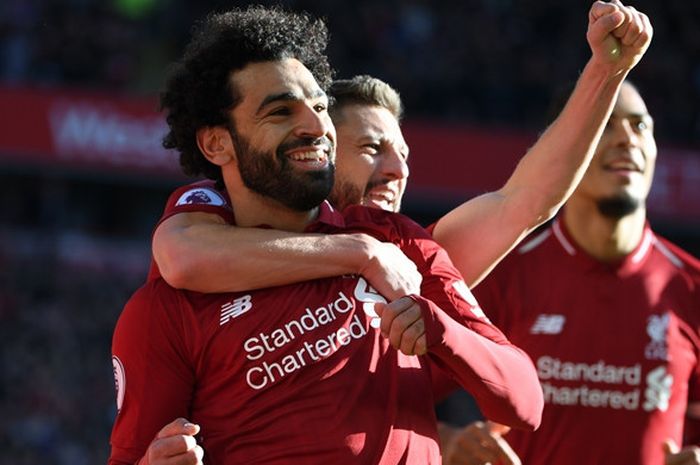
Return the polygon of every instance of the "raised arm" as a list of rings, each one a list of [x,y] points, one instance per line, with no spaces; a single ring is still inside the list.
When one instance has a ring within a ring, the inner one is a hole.
[[[515,245],[535,228],[553,216],[571,194],[582,177],[592,157],[615,102],[621,83],[643,55],[651,41],[652,29],[647,16],[618,2],[606,3],[598,1],[593,4],[590,11],[587,38],[592,51],[592,56],[580,76],[575,88],[562,112],[521,160],[512,175],[501,189],[471,199],[447,214],[436,223],[432,234],[447,251],[470,287],[475,286]]]
[[[202,292],[241,291],[287,284],[307,280],[346,274],[361,274],[382,294],[392,298],[419,292],[421,279],[415,265],[393,244],[381,242],[365,234],[346,234],[334,235],[290,233],[277,230],[235,227],[227,223],[221,216],[211,213],[189,212],[172,215],[158,226],[153,236],[153,254],[163,277],[171,286]]]

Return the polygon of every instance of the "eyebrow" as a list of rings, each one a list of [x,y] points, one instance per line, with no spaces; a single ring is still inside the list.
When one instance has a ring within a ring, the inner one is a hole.
[[[257,109],[256,114],[261,112],[260,111],[268,105],[275,102],[281,102],[300,101],[304,99],[296,94],[292,92],[283,92],[276,94],[272,94],[265,97]],[[315,98],[323,97],[327,94],[320,89],[315,92],[308,97],[312,99]]]
[[[626,113],[623,115],[617,115],[613,112],[611,115],[611,118],[629,118],[648,119],[653,119],[649,112],[638,112]]]
[[[378,142],[393,144],[394,142],[382,134],[372,130],[372,133],[365,133],[357,138],[358,143],[363,144],[369,142],[380,141]],[[410,152],[410,148],[405,141],[399,145],[399,151],[407,156]]]

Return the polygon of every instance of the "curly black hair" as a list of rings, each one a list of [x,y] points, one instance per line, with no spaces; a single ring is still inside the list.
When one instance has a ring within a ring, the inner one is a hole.
[[[222,175],[219,167],[209,162],[199,150],[196,140],[196,131],[201,127],[224,125],[232,127],[227,113],[240,102],[241,97],[230,84],[230,73],[244,68],[247,64],[295,57],[309,69],[323,90],[330,86],[333,72],[325,54],[328,38],[327,28],[323,20],[315,19],[304,13],[295,13],[276,7],[251,6],[244,9],[234,9],[221,13],[212,13],[194,27],[192,39],[186,48],[182,59],[173,65],[168,74],[164,90],[160,96],[160,109],[165,110],[169,131],[163,139],[163,146],[168,149],[177,149],[180,154],[180,164],[185,174],[192,176],[203,175],[221,183]]]

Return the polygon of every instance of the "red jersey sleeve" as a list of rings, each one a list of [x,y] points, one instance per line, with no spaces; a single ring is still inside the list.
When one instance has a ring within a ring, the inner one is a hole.
[[[509,342],[502,332],[488,320],[446,253],[419,225],[408,220],[401,224],[401,237],[409,238],[401,249],[416,263],[423,277],[421,296],[413,296],[421,306],[426,317],[426,333],[429,351],[428,356],[433,363],[452,376],[456,381],[473,395],[484,415],[491,420],[521,429],[535,429],[539,425],[544,404],[542,392],[534,365],[526,353]]]
[[[194,374],[189,363],[188,342],[184,336],[185,316],[174,310],[181,308],[178,295],[160,279],[147,284],[136,292],[126,305],[117,323],[113,338],[112,353],[116,386],[118,411],[111,437],[110,465],[133,464],[143,456],[148,446],[159,430],[178,417],[188,417],[188,409],[194,384]]]
[[[154,230],[155,231],[162,222],[178,213],[197,212],[211,213],[218,215],[226,222],[231,224],[235,223],[234,217],[229,198],[226,192],[222,190],[217,190],[214,181],[206,180],[179,187],[169,197],[166,203],[162,216],[158,221]],[[154,259],[152,258],[148,274],[147,281],[151,281],[161,277],[161,273]]]
[[[173,192],[168,199],[163,214],[158,223],[159,224],[168,218],[178,213],[193,212],[201,212],[210,213],[218,215],[228,223],[234,224],[233,213],[227,193],[225,191],[216,189],[215,183],[210,180],[206,180],[180,187]]]

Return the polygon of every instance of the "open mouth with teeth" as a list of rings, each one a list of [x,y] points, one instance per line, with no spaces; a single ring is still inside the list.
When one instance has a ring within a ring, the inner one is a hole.
[[[326,151],[321,149],[314,149],[316,150],[297,151],[287,154],[287,158],[297,166],[308,169],[316,169],[326,167],[329,161],[328,155]]]
[[[396,195],[393,191],[382,189],[378,190],[371,190],[365,194],[363,201],[365,205],[390,211],[395,210]]]

